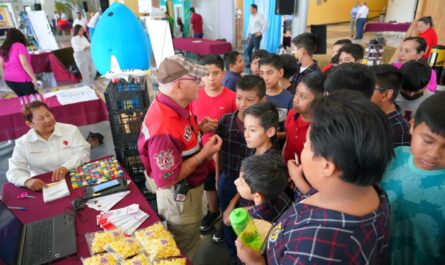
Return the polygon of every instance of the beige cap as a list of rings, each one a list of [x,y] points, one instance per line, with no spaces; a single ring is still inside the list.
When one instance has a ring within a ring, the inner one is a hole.
[[[157,71],[157,78],[160,83],[165,84],[173,81],[187,74],[192,76],[201,77],[207,75],[207,68],[204,66],[191,63],[186,60],[182,55],[178,54],[164,59],[160,65]]]

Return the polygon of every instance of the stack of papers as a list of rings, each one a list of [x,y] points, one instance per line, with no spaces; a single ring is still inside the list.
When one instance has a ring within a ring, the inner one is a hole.
[[[52,96],[57,96],[57,99],[61,105],[67,105],[76,103],[81,102],[96,100],[98,99],[98,97],[94,90],[91,87],[87,86],[81,86],[83,87],[73,88],[46,93],[44,95],[45,98],[48,98]]]
[[[148,214],[139,209],[139,204],[132,204],[132,205],[122,208],[100,213],[97,217],[97,224],[102,227],[106,231],[113,230],[119,227],[125,234],[130,235],[150,216]]]
[[[91,199],[86,202],[87,206],[98,211],[104,212],[108,211],[115,205],[130,193],[130,191],[122,191],[124,192],[120,192],[113,194],[101,197]]]
[[[57,182],[47,184],[47,186],[43,188],[43,199],[44,203],[50,202],[70,195],[70,193],[65,179],[63,179]]]

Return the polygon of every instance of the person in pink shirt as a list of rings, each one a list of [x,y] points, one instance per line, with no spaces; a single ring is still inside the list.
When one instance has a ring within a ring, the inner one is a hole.
[[[196,116],[199,123],[205,119],[209,120],[209,124],[214,124],[215,128],[220,118],[225,114],[237,111],[236,110],[236,93],[226,87],[223,86],[221,81],[224,77],[224,63],[222,58],[217,55],[211,55],[204,57],[201,63],[207,67],[208,74],[202,78],[204,83],[204,87],[200,89],[198,98],[192,102],[191,107],[192,111]],[[201,222],[201,231],[205,232],[211,229],[216,222],[220,219],[222,215],[218,208],[216,186],[216,179],[215,174],[216,170],[214,164],[212,164],[204,186],[206,193],[208,204],[208,212]],[[214,130],[203,135],[202,140],[204,145],[214,133]]]
[[[10,28],[7,33],[5,40],[0,48],[0,74],[9,88],[13,90],[18,96],[22,96],[37,93],[37,80],[31,65],[31,59],[26,47],[27,42],[25,37],[19,29],[14,28]]]
[[[409,61],[414,60],[422,60],[422,58],[425,54],[427,47],[427,43],[423,38],[419,37],[409,37],[405,38],[400,49],[399,58],[399,62],[392,64],[396,67],[400,69],[402,65]],[[431,77],[427,86],[426,89],[432,91],[430,92],[435,92],[437,87],[437,82],[436,73],[432,68],[431,73]]]

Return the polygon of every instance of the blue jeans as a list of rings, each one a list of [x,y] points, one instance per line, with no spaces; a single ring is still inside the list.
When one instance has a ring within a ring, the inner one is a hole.
[[[262,39],[262,35],[258,36],[258,37],[253,34],[251,34],[249,40],[247,48],[246,47],[246,52],[248,56],[249,60],[249,62],[251,62],[252,52],[253,48],[255,48],[255,50],[258,50],[260,46],[260,43]]]
[[[197,34],[194,33],[193,36],[195,38],[203,38],[203,33]]]
[[[367,20],[366,18],[358,18],[356,24],[356,34],[355,39],[362,39],[363,37],[364,26]]]
[[[229,177],[223,173],[219,176],[218,183],[218,196],[220,208],[222,212],[227,208],[231,200],[235,195],[237,191],[234,181],[237,177]],[[236,250],[235,241],[237,237],[233,230],[231,226],[227,226],[222,223],[224,231],[226,245],[229,250],[231,257],[236,257]]]

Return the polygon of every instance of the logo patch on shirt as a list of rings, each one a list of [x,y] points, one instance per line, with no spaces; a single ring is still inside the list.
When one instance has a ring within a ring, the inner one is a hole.
[[[192,135],[191,130],[189,126],[186,126],[185,129],[184,138],[187,142],[190,141]]]
[[[155,160],[158,167],[162,170],[167,170],[171,169],[174,165],[175,161],[171,150],[166,151],[162,150],[161,149],[160,153],[154,155]]]
[[[277,239],[279,235],[282,231],[282,227],[280,222],[279,224],[277,224],[274,228],[273,226],[271,233],[270,231],[269,241],[272,242],[276,242]]]
[[[162,178],[165,179],[169,177],[175,173],[176,172],[173,171],[169,172],[162,174]]]

